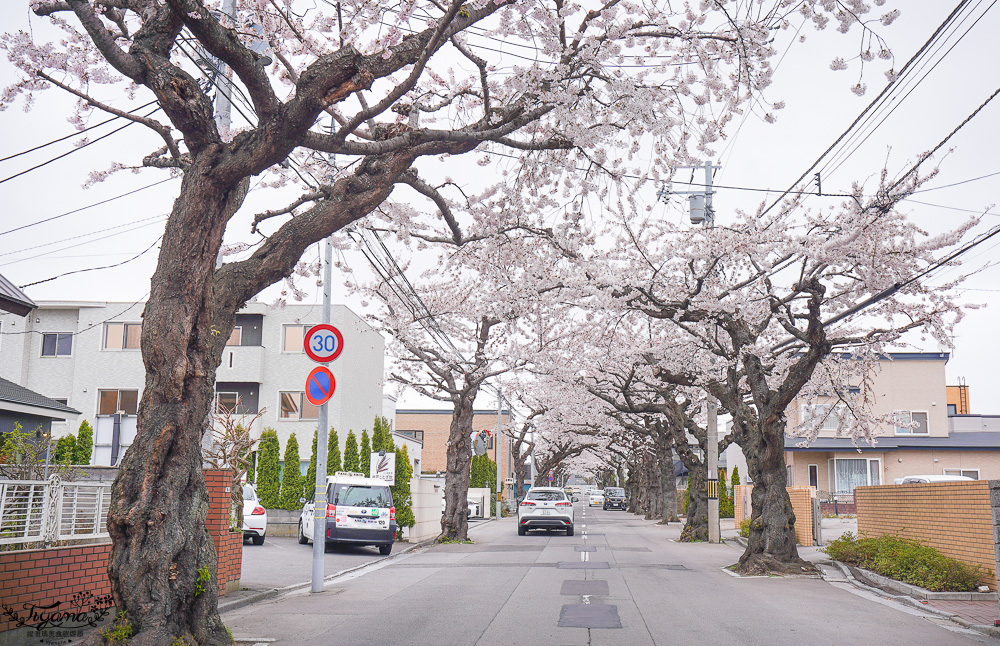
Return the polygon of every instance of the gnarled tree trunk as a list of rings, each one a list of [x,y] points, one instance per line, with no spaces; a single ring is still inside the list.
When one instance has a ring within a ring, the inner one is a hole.
[[[661,495],[659,513],[663,523],[679,522],[677,511],[677,491],[674,467],[673,453],[669,437],[666,433],[661,430],[655,436],[657,473]]]
[[[752,508],[748,546],[738,561],[736,571],[745,574],[790,573],[816,572],[815,566],[799,557],[796,549],[795,526],[796,519],[786,488],[786,472],[784,458],[784,435],[786,424],[784,415],[771,415],[763,420],[760,433],[750,435],[746,441],[750,446],[744,446],[749,472],[754,484],[751,496]]]
[[[708,511],[706,485],[706,478],[707,472],[702,464],[701,468],[689,469],[688,476],[688,503],[685,526],[682,531],[680,540],[684,542],[708,541]]]

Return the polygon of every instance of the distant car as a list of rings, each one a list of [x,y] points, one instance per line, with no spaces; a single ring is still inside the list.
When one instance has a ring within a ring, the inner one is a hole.
[[[973,481],[974,479],[966,476],[954,475],[912,475],[901,478],[894,479],[894,484],[908,484],[923,483],[944,482],[967,481]]]
[[[603,506],[605,498],[604,495],[604,490],[596,489],[589,492],[589,506]]]
[[[467,517],[483,517],[484,515],[482,511],[480,502],[470,498],[467,501]]]
[[[626,499],[624,489],[619,487],[606,487],[604,493],[603,510],[615,509],[626,510]]]
[[[370,478],[361,473],[341,471],[327,477],[326,499],[317,502],[326,507],[325,530],[325,541],[327,549],[336,544],[371,545],[378,547],[380,555],[387,556],[391,553],[397,530],[394,504],[388,484],[383,480]],[[298,539],[300,544],[307,544],[312,540],[314,520],[314,502],[307,502],[303,507],[298,526]]]
[[[259,502],[254,486],[247,482],[243,487],[243,523],[242,527],[244,540],[249,537],[254,545],[262,545],[265,540],[267,525],[267,513],[265,509]]]
[[[565,529],[567,536],[574,536],[574,508],[573,503],[567,496],[563,489],[552,487],[532,487],[518,507],[518,534],[523,537],[531,529]]]

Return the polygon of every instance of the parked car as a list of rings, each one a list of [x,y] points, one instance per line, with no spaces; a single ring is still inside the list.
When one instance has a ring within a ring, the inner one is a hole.
[[[528,531],[534,529],[565,529],[567,536],[574,536],[574,508],[573,503],[567,496],[563,489],[554,487],[532,487],[518,507],[518,534],[523,537]]]
[[[243,487],[243,523],[242,527],[244,540],[249,537],[254,545],[262,545],[265,540],[267,525],[267,513],[265,509],[260,503],[253,485],[247,482]]]
[[[606,487],[604,493],[603,510],[614,509],[626,510],[626,499],[624,489],[619,487]]]
[[[326,517],[325,540],[327,549],[336,544],[370,545],[377,546],[381,555],[385,556],[391,553],[397,530],[394,505],[390,489],[384,480],[369,478],[360,473],[342,471],[327,477],[326,500],[317,503],[326,505]],[[314,502],[307,502],[303,507],[298,526],[298,539],[300,544],[306,544],[312,541],[314,522]]]
[[[590,492],[588,498],[590,506],[603,506],[605,498],[604,495],[604,490],[599,489],[595,489]]]
[[[900,478],[894,479],[894,484],[907,484],[924,483],[943,482],[966,481],[973,481],[974,479],[966,476],[954,475],[911,475]]]

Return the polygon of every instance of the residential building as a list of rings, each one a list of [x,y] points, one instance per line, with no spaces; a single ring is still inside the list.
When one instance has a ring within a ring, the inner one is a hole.
[[[144,302],[129,303],[53,301],[43,302],[25,319],[0,313],[0,377],[14,382],[78,411],[95,427],[94,465],[116,465],[136,434],[136,418],[145,377],[139,346]],[[300,444],[300,456],[308,462],[311,437],[317,426],[318,407],[310,404],[304,394],[306,377],[316,365],[303,350],[303,332],[321,320],[320,305],[290,305],[275,309],[261,303],[251,303],[239,312],[217,373],[216,413],[232,411],[249,419],[260,412],[250,431],[256,437],[265,426],[276,429],[283,452],[288,437],[295,432]],[[329,419],[343,443],[349,430],[371,429],[374,418],[382,412],[382,390],[385,342],[381,334],[344,306],[334,305],[331,314],[332,324],[342,332],[345,347],[340,357],[329,365],[337,383],[329,405]],[[52,422],[55,437],[76,431],[66,421]]]
[[[950,356],[946,353],[891,353],[880,361],[880,370],[871,375],[874,394],[873,414],[889,415],[895,422],[878,427],[874,446],[859,439],[856,446],[849,438],[836,437],[837,415],[845,413],[840,409],[821,406],[810,408],[799,402],[794,402],[788,412],[789,431],[811,416],[824,414],[825,420],[818,438],[804,446],[800,437],[787,435],[785,452],[789,486],[813,486],[828,492],[852,492],[856,486],[886,484],[904,476],[922,474],[967,475],[977,479],[1000,478],[1000,426],[990,417],[966,415],[950,416],[945,378],[945,366]]]
[[[949,415],[967,415],[972,413],[969,395],[969,387],[963,383],[959,385],[946,386],[947,394],[947,406]]]
[[[451,410],[414,409],[395,411],[395,432],[422,442],[422,454],[420,471],[425,474],[443,473],[447,468],[447,446],[452,416]],[[496,442],[498,416],[496,410],[475,410],[473,420],[473,428],[476,434],[488,429],[489,435],[484,442],[487,455],[496,462],[498,450],[502,451],[501,469],[505,477],[512,476],[511,461],[512,439],[505,435],[502,442]],[[504,425],[508,423],[508,412],[503,410],[501,418]]]

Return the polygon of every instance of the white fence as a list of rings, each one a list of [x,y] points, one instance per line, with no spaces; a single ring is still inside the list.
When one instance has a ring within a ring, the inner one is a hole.
[[[0,480],[0,544],[41,542],[47,544],[68,540],[107,538],[106,520],[110,501],[111,483],[63,483],[58,476],[53,476],[46,481],[20,481]]]

